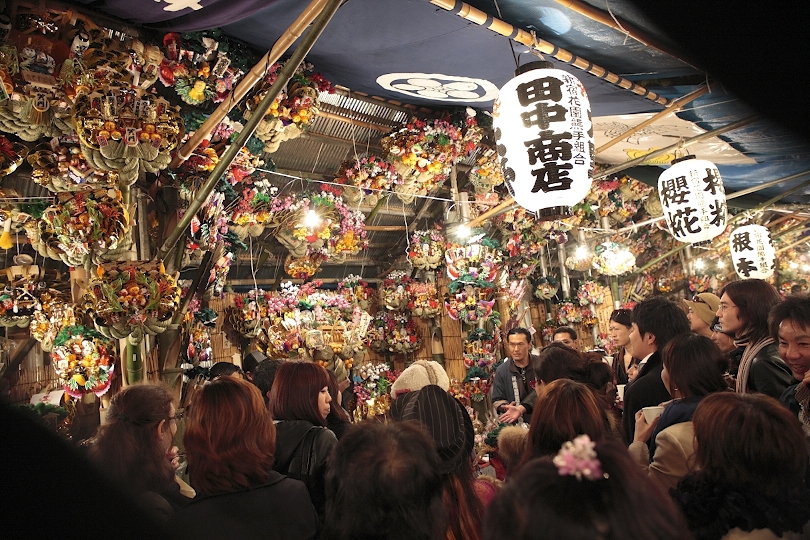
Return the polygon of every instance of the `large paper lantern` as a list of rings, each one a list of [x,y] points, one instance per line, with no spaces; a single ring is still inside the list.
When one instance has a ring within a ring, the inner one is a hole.
[[[729,238],[729,246],[735,271],[742,278],[768,279],[774,274],[776,254],[767,228],[760,225],[747,225],[734,229]]]
[[[658,183],[659,196],[670,232],[677,240],[687,243],[695,243],[708,241],[723,233],[726,227],[727,219],[725,192],[719,172],[713,163],[690,156],[674,162],[672,166],[660,175]]]
[[[563,213],[560,208],[570,207],[583,200],[590,188],[592,179],[593,132],[589,102],[585,89],[579,80],[567,72],[552,68],[550,62],[533,62],[519,68],[515,77],[503,86],[493,109],[493,125],[505,181],[516,202],[530,211],[540,211],[541,217]]]

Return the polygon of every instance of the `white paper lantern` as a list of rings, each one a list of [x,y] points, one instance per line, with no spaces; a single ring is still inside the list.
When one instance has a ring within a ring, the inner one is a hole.
[[[769,231],[766,227],[759,225],[747,225],[735,229],[731,234],[729,240],[729,246],[735,271],[742,278],[768,279],[774,274],[776,255],[775,250],[770,238]]]
[[[590,189],[592,181],[593,131],[589,101],[585,89],[578,79],[565,71],[552,68],[550,62],[533,62],[518,69],[516,76],[501,88],[493,110],[493,126],[505,182],[516,202],[530,211],[547,210],[539,212],[541,216],[562,213],[560,207],[570,207],[583,200]]]
[[[696,243],[711,240],[724,232],[727,221],[727,212],[725,192],[719,172],[714,164],[708,161],[695,159],[691,156],[675,163],[660,175],[658,182],[659,196],[670,232],[677,240],[687,243]]]

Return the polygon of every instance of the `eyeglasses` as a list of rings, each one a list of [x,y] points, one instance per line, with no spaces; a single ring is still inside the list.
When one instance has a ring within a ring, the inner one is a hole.
[[[175,413],[175,415],[168,418],[166,419],[168,420],[172,420],[179,421],[183,418],[184,414],[183,410]]]
[[[728,304],[721,302],[719,305],[719,311],[724,311],[732,308],[736,308],[737,306],[733,304]]]

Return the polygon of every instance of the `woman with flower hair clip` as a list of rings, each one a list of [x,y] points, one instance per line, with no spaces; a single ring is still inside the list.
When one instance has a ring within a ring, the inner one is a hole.
[[[535,459],[526,464],[490,505],[484,523],[484,540],[543,540],[551,538],[563,538],[569,540],[612,539],[633,540],[684,540],[692,538],[684,520],[671,499],[653,485],[631,460],[625,448],[618,442],[607,440],[595,443],[585,434],[565,443],[555,457],[549,456]]]

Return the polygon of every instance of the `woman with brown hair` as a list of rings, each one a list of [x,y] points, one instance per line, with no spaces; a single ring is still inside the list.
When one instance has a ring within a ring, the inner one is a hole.
[[[327,369],[329,394],[331,398],[330,409],[326,419],[328,428],[333,432],[339,441],[345,432],[352,424],[351,418],[346,410],[342,407],[342,393],[336,376],[333,371]]]
[[[117,393],[111,400],[107,413],[105,425],[101,426],[91,444],[88,455],[121,488],[128,491],[157,521],[165,521],[178,509],[183,507],[190,500],[181,495],[179,486],[175,479],[174,455],[176,448],[172,449],[172,441],[177,429],[174,400],[168,389],[163,386],[154,384],[140,384],[130,386]]]
[[[696,462],[700,470],[684,478],[672,494],[682,509],[696,540],[708,540],[753,538],[765,540],[806,538],[800,532],[810,532],[810,494],[805,477],[808,464],[808,451],[801,426],[796,418],[775,400],[767,396],[755,394],[738,394],[722,392],[707,396],[697,408],[693,418],[696,446]]]
[[[329,376],[324,368],[312,362],[292,361],[284,364],[279,368],[270,392],[269,408],[276,423],[276,448],[274,470],[285,475],[302,481],[306,484],[318,514],[322,517],[325,509],[325,475],[328,458],[337,441],[335,434],[327,428],[327,418],[331,410],[331,397],[329,393]]]
[[[528,435],[528,444],[522,460],[524,464],[537,457],[554,455],[566,441],[570,441],[579,435],[586,434],[594,441],[598,442],[612,437],[611,423],[608,417],[604,404],[589,386],[569,379],[559,379],[539,389],[531,425]]]
[[[722,352],[710,338],[695,334],[683,334],[673,338],[664,348],[662,354],[663,369],[661,375],[662,380],[673,400],[667,403],[662,414],[651,423],[647,423],[642,410],[637,413],[634,440],[629,449],[634,460],[646,470],[651,479],[665,490],[676,486],[678,481],[692,470],[694,449],[694,432],[691,420],[698,404],[708,395],[728,390],[721,369]]]
[[[246,380],[229,377],[222,377],[202,386],[195,396],[190,409],[184,441],[189,463],[190,480],[198,495],[192,502],[169,521],[169,528],[180,538],[232,539],[311,539],[317,534],[318,519],[305,486],[301,482],[287,478],[272,470],[275,445],[275,427],[258,389]]]
[[[791,372],[779,355],[774,341],[769,332],[768,319],[770,309],[780,302],[781,298],[776,288],[763,280],[755,279],[746,279],[729,283],[723,288],[717,316],[723,332],[734,333],[736,346],[744,348],[736,379],[736,389],[737,393],[760,392],[777,399],[792,382]]]
[[[613,354],[613,362],[612,366],[617,380],[617,384],[627,384],[630,382],[629,371],[634,362],[634,358],[629,349],[630,342],[629,337],[632,326],[632,310],[628,309],[616,309],[611,313],[609,321],[609,329],[611,338],[617,347]]]

